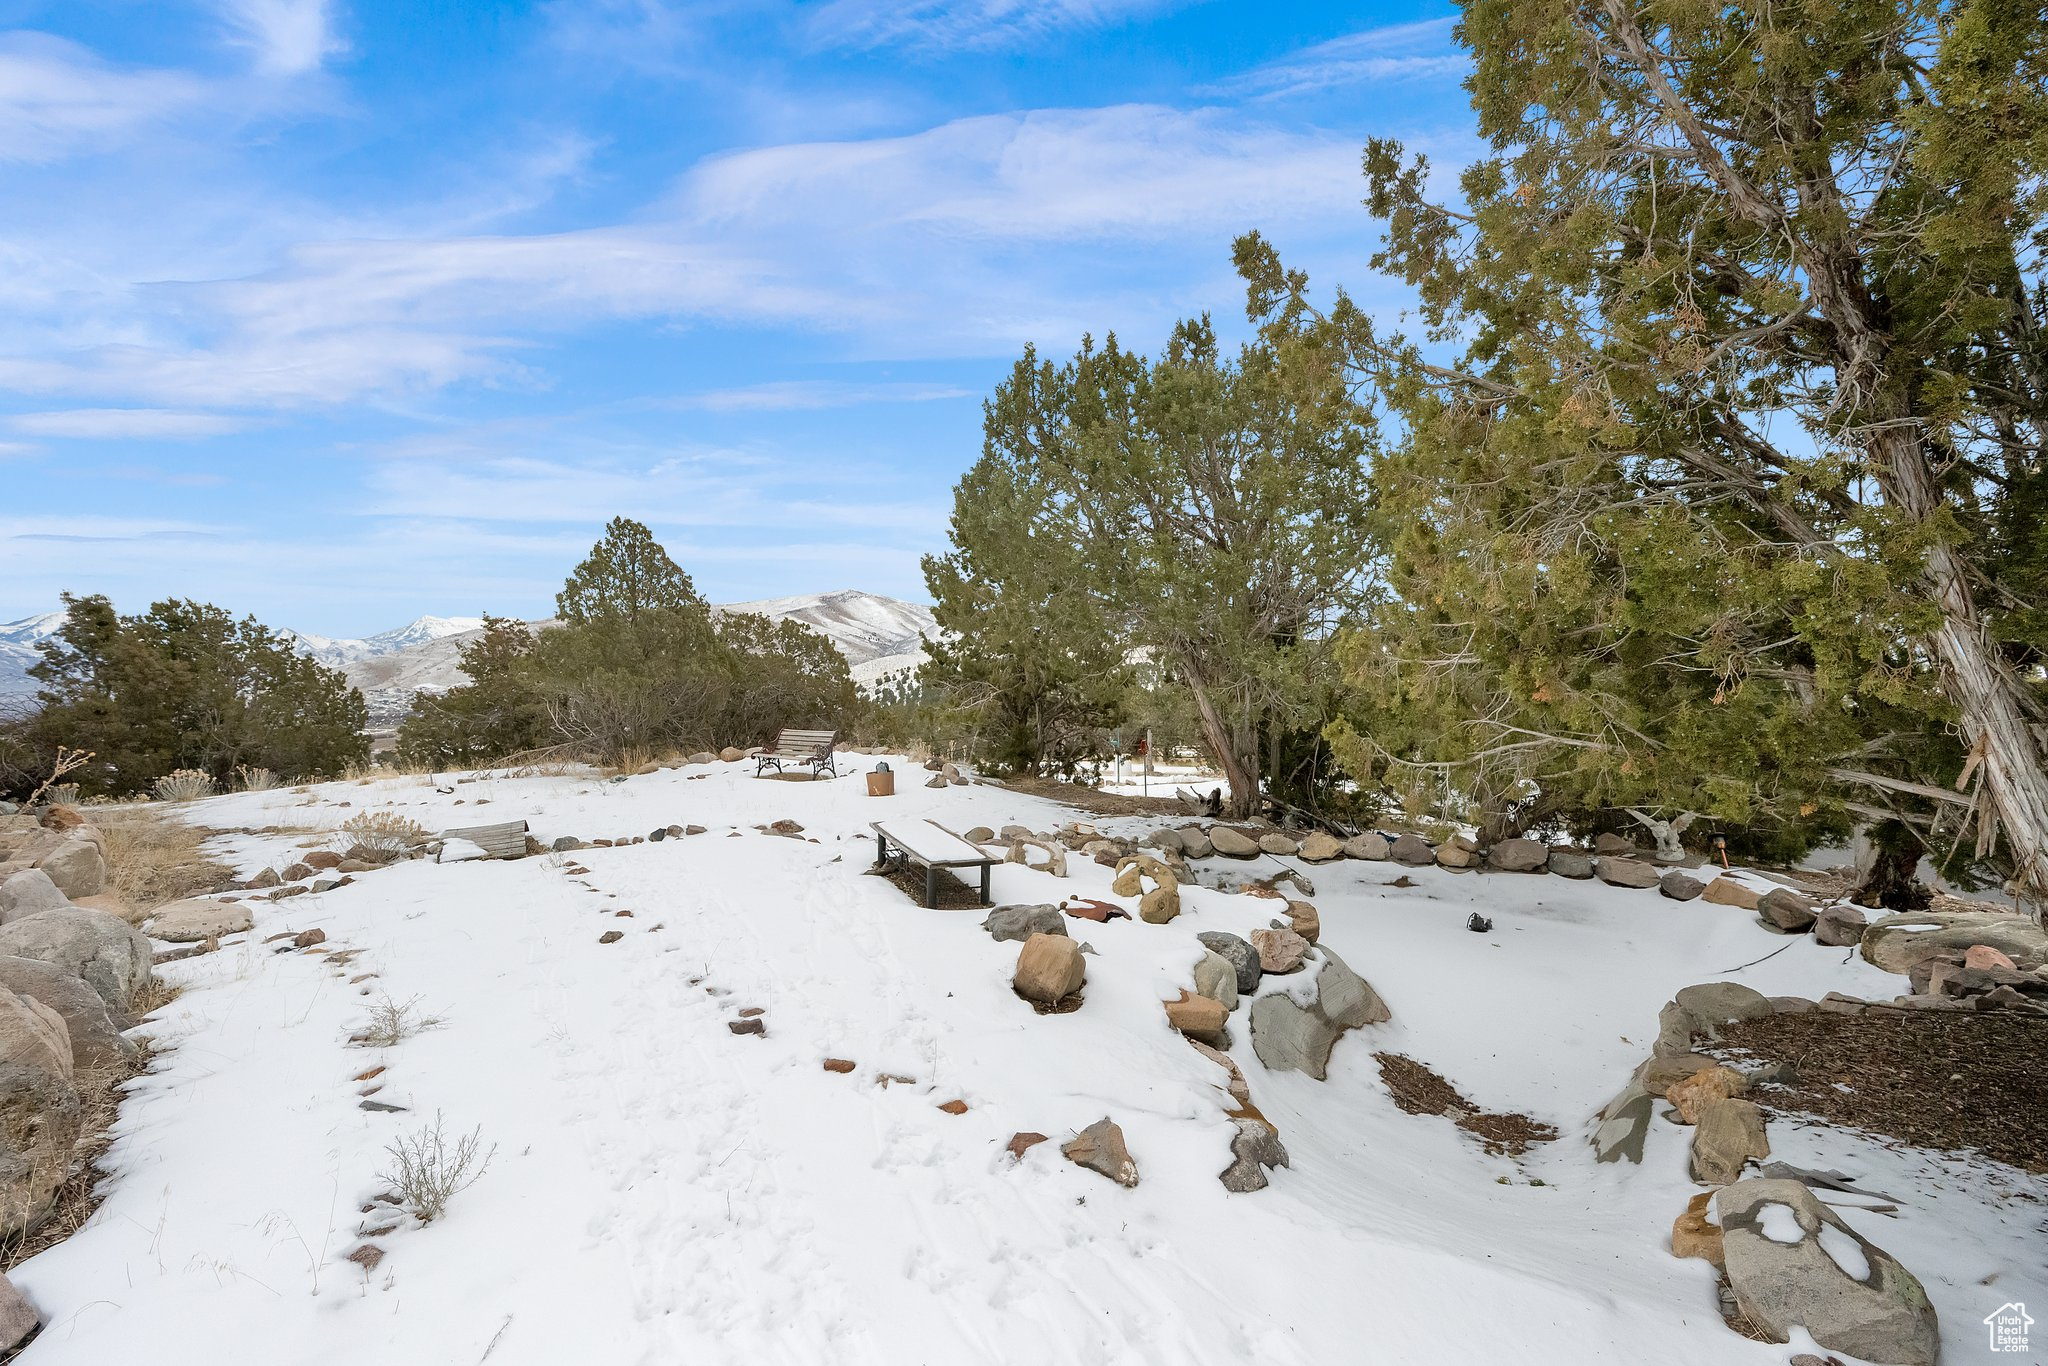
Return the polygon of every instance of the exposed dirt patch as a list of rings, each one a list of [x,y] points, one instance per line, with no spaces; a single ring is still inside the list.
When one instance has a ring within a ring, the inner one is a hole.
[[[1450,1116],[1458,1126],[1479,1138],[1488,1153],[1520,1157],[1538,1144],[1554,1141],[1558,1136],[1556,1128],[1522,1114],[1484,1112],[1456,1090],[1454,1086],[1423,1063],[1403,1055],[1380,1052],[1373,1055],[1397,1106],[1406,1113]]]
[[[944,868],[937,870],[936,885],[936,909],[985,909],[980,897],[979,872],[975,871],[975,883],[970,885]],[[904,860],[893,859],[885,869],[874,871],[894,885],[920,907],[924,907],[926,900],[926,870],[920,865],[913,865]]]
[[[1765,1108],[1810,1114],[1921,1147],[1946,1151],[1969,1150],[2033,1172],[2048,1170],[2048,1021],[2006,1012],[1877,1011],[1854,1016],[1821,1012],[1776,1015],[1729,1026],[1713,1053],[1750,1065],[1760,1061],[1788,1063],[1798,1075],[1793,1084],[1758,1087],[1750,1097]]]
[[[1096,814],[1116,816],[1168,814],[1187,814],[1178,801],[1169,794],[1161,797],[1136,797],[1107,793],[1080,784],[1035,777],[1017,777],[1003,780],[1002,787],[1007,790],[1049,799]]]

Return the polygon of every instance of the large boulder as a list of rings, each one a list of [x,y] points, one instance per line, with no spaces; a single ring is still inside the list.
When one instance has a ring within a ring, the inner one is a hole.
[[[1202,959],[1196,963],[1193,975],[1195,991],[1200,995],[1220,1003],[1226,1012],[1233,1011],[1239,1003],[1239,990],[1237,969],[1231,961],[1215,951],[1204,948]]]
[[[1813,926],[1817,917],[1815,902],[1787,888],[1777,888],[1764,895],[1758,903],[1759,916],[1774,928],[1789,933],[1802,933]]]
[[[1061,1148],[1063,1155],[1076,1164],[1105,1176],[1124,1187],[1135,1187],[1139,1182],[1138,1169],[1128,1150],[1120,1127],[1105,1117],[1081,1131]]]
[[[1603,1110],[1591,1141],[1599,1162],[1608,1163],[1624,1160],[1634,1163],[1642,1162],[1647,1133],[1654,1112],[1654,1095],[1641,1081],[1632,1080]]]
[[[1383,861],[1390,857],[1391,843],[1377,832],[1367,831],[1345,841],[1343,847],[1345,857],[1358,860]]]
[[[1140,918],[1148,923],[1159,924],[1169,923],[1181,912],[1177,875],[1159,859],[1143,854],[1133,854],[1119,860],[1111,891],[1118,896],[1140,896]],[[1145,878],[1156,884],[1148,891],[1144,886]]]
[[[1257,842],[1259,848],[1262,852],[1277,856],[1294,856],[1300,852],[1300,844],[1291,837],[1277,831],[1270,831],[1260,836]]]
[[[1021,997],[1046,1005],[1053,1005],[1080,989],[1085,979],[1085,960],[1078,945],[1068,936],[1039,933],[1026,940],[1013,975],[1013,987]]]
[[[1209,835],[1215,853],[1233,858],[1247,859],[1255,857],[1261,852],[1258,841],[1245,833],[1228,826],[1218,825],[1210,829]]]
[[[1689,1053],[1696,1039],[1719,1040],[1724,1025],[1744,1020],[1766,1017],[1776,1013],[1770,999],[1741,983],[1721,982],[1683,987],[1659,1014],[1660,1031],[1653,1050],[1662,1057]]]
[[[1231,1143],[1232,1163],[1219,1176],[1226,1190],[1235,1193],[1247,1193],[1262,1189],[1268,1184],[1265,1169],[1290,1166],[1289,1157],[1274,1128],[1261,1118],[1240,1117],[1233,1120],[1236,1130]]]
[[[0,883],[0,924],[44,911],[62,909],[70,906],[70,901],[42,869],[30,868],[16,872]]]
[[[1702,899],[1710,903],[1731,906],[1741,909],[1752,910],[1757,909],[1762,897],[1761,893],[1735,878],[1721,875],[1708,884],[1702,894]]]
[[[1822,1349],[1889,1366],[1932,1366],[1938,1359],[1940,1338],[1937,1315],[1919,1281],[1893,1257],[1852,1230],[1797,1180],[1751,1179],[1724,1186],[1716,1196],[1726,1272],[1737,1303],[1748,1319],[1784,1343],[1795,1327],[1803,1328]]]
[[[1188,827],[1177,832],[1181,835],[1183,856],[1189,859],[1201,859],[1210,857],[1215,851],[1213,843],[1208,833],[1197,827]]]
[[[139,1047],[120,1033],[128,1017],[113,1015],[99,995],[79,978],[48,962],[11,956],[0,956],[0,987],[45,1006],[62,1020],[68,1037],[71,1061],[76,1069],[88,1071],[126,1071],[139,1058]]]
[[[1291,973],[1302,967],[1310,947],[1305,938],[1290,929],[1267,928],[1251,931],[1250,940],[1258,954],[1260,967],[1264,973],[1282,974]]]
[[[82,1125],[82,1107],[72,1076],[71,1048],[63,1020],[53,1010],[31,999],[0,990],[0,1237],[12,1237],[37,1225],[50,1212],[56,1192],[69,1175],[71,1158]]]
[[[982,921],[982,927],[996,941],[1026,941],[1034,934],[1067,935],[1064,920],[1057,905],[1013,905],[996,908]]]
[[[1634,859],[1614,856],[1598,856],[1593,861],[1595,874],[1600,880],[1614,886],[1636,889],[1645,889],[1658,886],[1661,878],[1659,870],[1649,863]]]
[[[1942,952],[1963,952],[1977,944],[1993,947],[2009,956],[2020,970],[2032,970],[2048,962],[2048,933],[2025,914],[1986,912],[1923,912],[1885,916],[1868,927],[1859,944],[1864,960],[1889,972],[1906,974],[1924,960]]]
[[[1198,934],[1197,939],[1207,949],[1229,961],[1235,967],[1237,991],[1248,994],[1257,989],[1262,975],[1258,952],[1248,941],[1236,935],[1220,931],[1209,931]]]
[[[1549,853],[1547,864],[1549,872],[1560,877],[1577,880],[1588,880],[1594,877],[1594,859],[1584,852],[1567,848],[1558,849],[1554,848]]]
[[[152,952],[148,939],[117,916],[106,912],[75,908],[42,912],[0,927],[0,954],[45,961],[80,978],[98,994],[111,1011],[126,1013],[138,991],[151,979]]]
[[[1313,863],[1327,862],[1344,856],[1343,842],[1327,832],[1315,831],[1304,837],[1299,846],[1299,855],[1305,861]]]
[[[24,1341],[40,1324],[39,1313],[5,1275],[0,1275],[0,1356],[10,1352]]]
[[[1813,926],[1816,943],[1837,947],[1849,947],[1859,944],[1868,926],[1867,916],[1860,908],[1845,904],[1834,904],[1821,909]]]
[[[1690,1157],[1692,1179],[1704,1185],[1724,1185],[1736,1181],[1749,1161],[1766,1158],[1771,1154],[1762,1112],[1754,1103],[1734,1097],[1709,1100],[1697,1110]]]
[[[1432,864],[1435,860],[1435,850],[1427,841],[1412,833],[1403,833],[1395,839],[1389,850],[1389,856],[1392,860],[1407,866],[1420,867]]]
[[[193,943],[249,931],[253,923],[249,911],[240,905],[207,898],[191,898],[169,903],[154,912],[148,922],[148,931],[152,938],[174,943]]]
[[[66,896],[73,899],[96,895],[105,889],[106,873],[105,859],[97,833],[90,827],[78,827],[51,852],[43,856],[37,865]]]
[[[1660,892],[1665,898],[1680,901],[1689,901],[1701,895],[1706,884],[1684,872],[1675,870],[1664,874],[1659,882]]]
[[[1326,1079],[1328,1060],[1337,1038],[1347,1029],[1389,1020],[1390,1011],[1369,984],[1350,970],[1329,948],[1319,949],[1321,961],[1305,1005],[1293,992],[1274,992],[1255,999],[1250,1016],[1254,1050],[1263,1065],[1272,1070],[1298,1070],[1320,1080]]]
[[[1435,861],[1440,866],[1451,869],[1468,869],[1478,862],[1477,852],[1456,841],[1447,841],[1436,848],[1434,852]]]
[[[1490,867],[1503,871],[1526,872],[1540,872],[1546,868],[1550,855],[1548,846],[1539,841],[1525,838],[1500,840],[1488,849],[1486,861]]]

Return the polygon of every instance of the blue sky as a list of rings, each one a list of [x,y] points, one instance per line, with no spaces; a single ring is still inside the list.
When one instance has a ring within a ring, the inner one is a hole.
[[[1259,227],[1296,263],[1391,310],[1399,299],[1373,280],[1357,153],[1366,136],[1396,136],[1453,168],[1475,151],[1446,4],[1284,5],[1153,0],[975,0],[971,3],[370,3],[366,0],[0,0],[0,621],[49,608],[62,590],[109,593],[125,610],[184,594],[327,636],[362,634],[425,614],[538,613],[611,514],[645,519],[713,601],[852,587],[922,598],[918,556],[943,547],[951,484],[979,452],[980,400],[1028,341],[1063,355],[1089,330],[1153,349],[1176,317],[1204,311],[1240,329],[1243,297],[1227,259],[1232,237]]]

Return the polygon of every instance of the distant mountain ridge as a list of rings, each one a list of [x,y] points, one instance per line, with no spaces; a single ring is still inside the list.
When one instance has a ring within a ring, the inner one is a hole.
[[[482,618],[423,616],[406,625],[361,638],[332,638],[288,630],[279,631],[302,652],[342,672],[366,697],[374,727],[394,726],[409,710],[418,692],[439,693],[463,684],[460,650],[482,632]],[[775,620],[794,619],[823,633],[846,657],[855,680],[864,686],[921,662],[926,642],[938,639],[939,629],[929,606],[856,590],[839,591],[728,604],[713,608],[719,612],[753,612]],[[25,671],[39,659],[34,643],[53,633],[63,621],[63,612],[51,612],[0,625],[0,696],[33,694],[37,683]],[[555,622],[545,620],[528,624],[544,630]]]

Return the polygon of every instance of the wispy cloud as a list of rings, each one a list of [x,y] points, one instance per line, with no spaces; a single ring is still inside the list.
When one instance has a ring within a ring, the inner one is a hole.
[[[251,419],[221,414],[146,408],[99,408],[23,413],[5,419],[6,425],[17,432],[33,436],[93,439],[133,439],[186,440],[215,436],[242,430],[251,425]]]
[[[177,72],[118,68],[72,42],[33,32],[0,33],[0,162],[38,163],[115,146],[139,128],[197,101],[206,89],[202,82]]]
[[[717,412],[822,410],[880,403],[916,403],[978,397],[978,392],[951,386],[909,382],[863,383],[828,381],[778,381],[696,394],[673,400],[673,406]]]
[[[265,75],[296,76],[319,68],[327,58],[345,52],[346,46],[334,32],[331,0],[220,0],[219,8],[235,43],[253,50],[255,68]]]
[[[1452,45],[1452,20],[1447,18],[1367,29],[1319,44],[1253,69],[1209,89],[1212,94],[1268,100],[1311,93],[1347,85],[1421,80],[1451,82],[1459,81],[1470,70],[1469,56]]]
[[[820,45],[869,48],[896,46],[939,49],[998,48],[1032,42],[1062,31],[1105,27],[1171,8],[1175,0],[908,0],[829,0],[811,12],[808,31]]]

